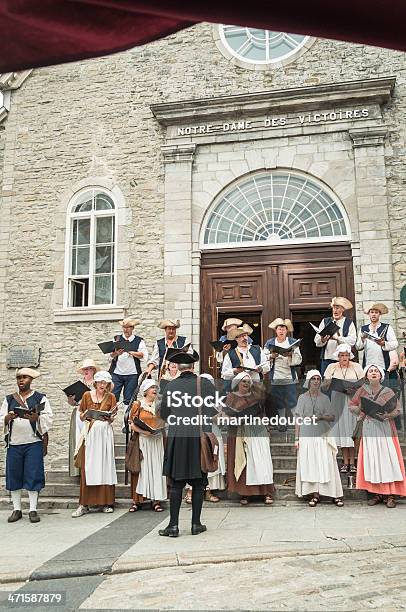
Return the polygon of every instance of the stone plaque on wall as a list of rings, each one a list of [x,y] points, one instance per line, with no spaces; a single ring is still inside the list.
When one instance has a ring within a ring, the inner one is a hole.
[[[37,347],[21,345],[19,346],[12,346],[7,349],[7,368],[36,367],[38,367],[40,363],[40,357],[41,349]]]

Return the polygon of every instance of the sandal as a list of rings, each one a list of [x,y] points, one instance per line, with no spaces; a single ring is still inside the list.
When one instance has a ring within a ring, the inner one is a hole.
[[[162,512],[163,510],[162,506],[161,506],[160,502],[156,501],[157,502],[151,502],[152,510],[155,512]]]
[[[349,467],[349,473],[355,474],[357,471],[356,466],[353,464],[352,463]]]
[[[131,513],[135,512],[141,509],[141,506],[139,504],[135,503],[133,503],[130,507],[128,511]]]
[[[205,500],[209,502],[216,503],[220,501],[220,499],[219,497],[215,495],[210,492],[211,493],[207,494],[206,493]]]
[[[347,473],[349,469],[350,466],[346,464],[343,464],[341,468],[340,469],[340,473]]]
[[[249,503],[247,498],[246,497],[242,497],[239,502],[242,506],[247,506],[248,504]]]
[[[274,502],[273,498],[269,495],[266,495],[265,497],[264,504],[267,505],[272,505]]]
[[[385,502],[387,508],[395,508],[396,506],[396,504],[395,497],[391,495],[389,496],[388,496]]]
[[[376,494],[368,500],[367,504],[369,505],[367,506],[373,506],[383,501],[382,497],[380,495]]]
[[[192,496],[191,492],[188,491],[185,496],[184,499],[184,501],[188,504],[192,504]]]
[[[337,507],[343,507],[344,505],[344,503],[342,499],[340,498],[333,498],[332,501]]]
[[[320,502],[320,498],[315,496],[308,502],[308,505],[311,507],[315,507]]]

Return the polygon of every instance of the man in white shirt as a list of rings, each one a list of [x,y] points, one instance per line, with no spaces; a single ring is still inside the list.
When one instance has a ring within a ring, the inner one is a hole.
[[[158,374],[158,381],[160,379],[164,369],[166,369],[167,365],[166,355],[169,348],[176,349],[182,349],[187,343],[187,337],[176,334],[180,326],[180,320],[165,319],[159,322],[158,328],[164,330],[165,336],[157,340],[154,346],[151,358],[148,362],[147,369],[149,375],[152,371],[156,369]]]
[[[288,332],[293,332],[293,325],[290,319],[277,318],[269,324],[269,328],[275,331],[276,336],[267,340],[264,348],[267,356],[271,358],[270,378],[272,386],[272,391],[271,393],[272,401],[278,412],[279,418],[288,416],[287,409],[291,410],[296,406],[297,400],[296,386],[298,379],[296,367],[302,363],[302,358],[300,350],[298,346],[294,347],[287,355],[281,355],[276,350],[277,346],[286,349],[296,342],[295,338],[288,336]],[[280,423],[278,428],[282,433],[287,430],[286,424]]]
[[[224,359],[222,369],[221,375],[224,380],[231,380],[246,368],[254,382],[259,382],[262,375],[268,373],[270,368],[269,362],[263,349],[257,345],[249,345],[248,340],[249,335],[245,328],[240,327],[228,333],[228,339],[232,340],[236,339],[237,347],[229,350]]]
[[[142,370],[141,365],[141,360],[148,361],[148,351],[144,341],[140,336],[134,335],[134,327],[141,322],[135,319],[126,318],[120,321],[122,328],[122,333],[115,336],[113,341],[122,340],[127,340],[130,344],[130,348],[126,351],[123,349],[119,349],[111,353],[111,362],[109,370],[114,384],[113,392],[118,402],[123,389],[124,403],[128,405],[137,386],[139,376]]]
[[[47,447],[47,434],[52,424],[53,415],[49,402],[44,394],[31,389],[32,380],[41,374],[32,368],[22,368],[16,372],[18,392],[7,396],[3,401],[0,411],[0,428],[6,435],[7,454],[6,459],[6,489],[10,491],[13,504],[13,511],[8,520],[9,524],[22,519],[21,502],[22,489],[27,489],[30,503],[29,518],[31,523],[38,523],[40,518],[37,512],[38,493],[45,485],[44,462],[43,458]],[[27,413],[23,416],[18,416],[17,411],[25,409]]]
[[[379,366],[387,373],[396,369],[396,365],[391,365],[391,357],[390,352],[397,349],[399,344],[394,331],[390,324],[382,323],[380,318],[389,312],[388,307],[382,303],[370,303],[364,309],[364,313],[368,315],[370,322],[363,325],[359,332],[356,344],[357,350],[364,350],[362,366],[365,367],[371,364]],[[377,339],[372,339],[370,336]]]
[[[323,319],[319,327],[319,333],[316,333],[314,340],[317,347],[321,348],[321,360],[320,371],[323,376],[328,365],[337,361],[337,359],[334,355],[337,349],[340,344],[347,344],[354,347],[356,340],[356,329],[354,324],[351,319],[344,317],[344,311],[352,309],[353,305],[346,297],[333,297],[331,302],[332,316]],[[323,329],[332,321],[340,328],[336,333],[331,336],[327,335],[323,335]]]

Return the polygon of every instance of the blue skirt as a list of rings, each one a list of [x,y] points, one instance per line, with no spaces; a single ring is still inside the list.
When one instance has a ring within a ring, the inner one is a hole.
[[[6,466],[6,489],[10,491],[25,489],[28,491],[40,491],[45,485],[44,463],[43,456],[43,445],[42,441],[32,443],[19,445],[10,445],[7,451]]]

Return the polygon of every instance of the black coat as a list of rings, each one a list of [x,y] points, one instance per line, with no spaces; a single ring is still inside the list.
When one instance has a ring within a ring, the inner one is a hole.
[[[197,395],[197,376],[191,372],[183,372],[177,379],[170,381],[166,387],[160,406],[160,417],[169,422],[169,428],[164,460],[163,474],[175,480],[188,480],[202,478],[200,459],[200,424],[186,424],[182,421],[171,425],[171,417],[197,417],[199,413],[198,408],[193,406],[185,406],[183,401],[179,406],[168,405],[168,399],[169,393],[172,404],[177,398],[174,392],[186,393],[193,398]],[[206,379],[201,377],[201,398],[214,397],[214,386]],[[202,415],[206,415],[208,420],[216,413],[215,409],[203,405],[201,409]],[[211,425],[207,424],[202,428],[207,431],[211,431]]]

